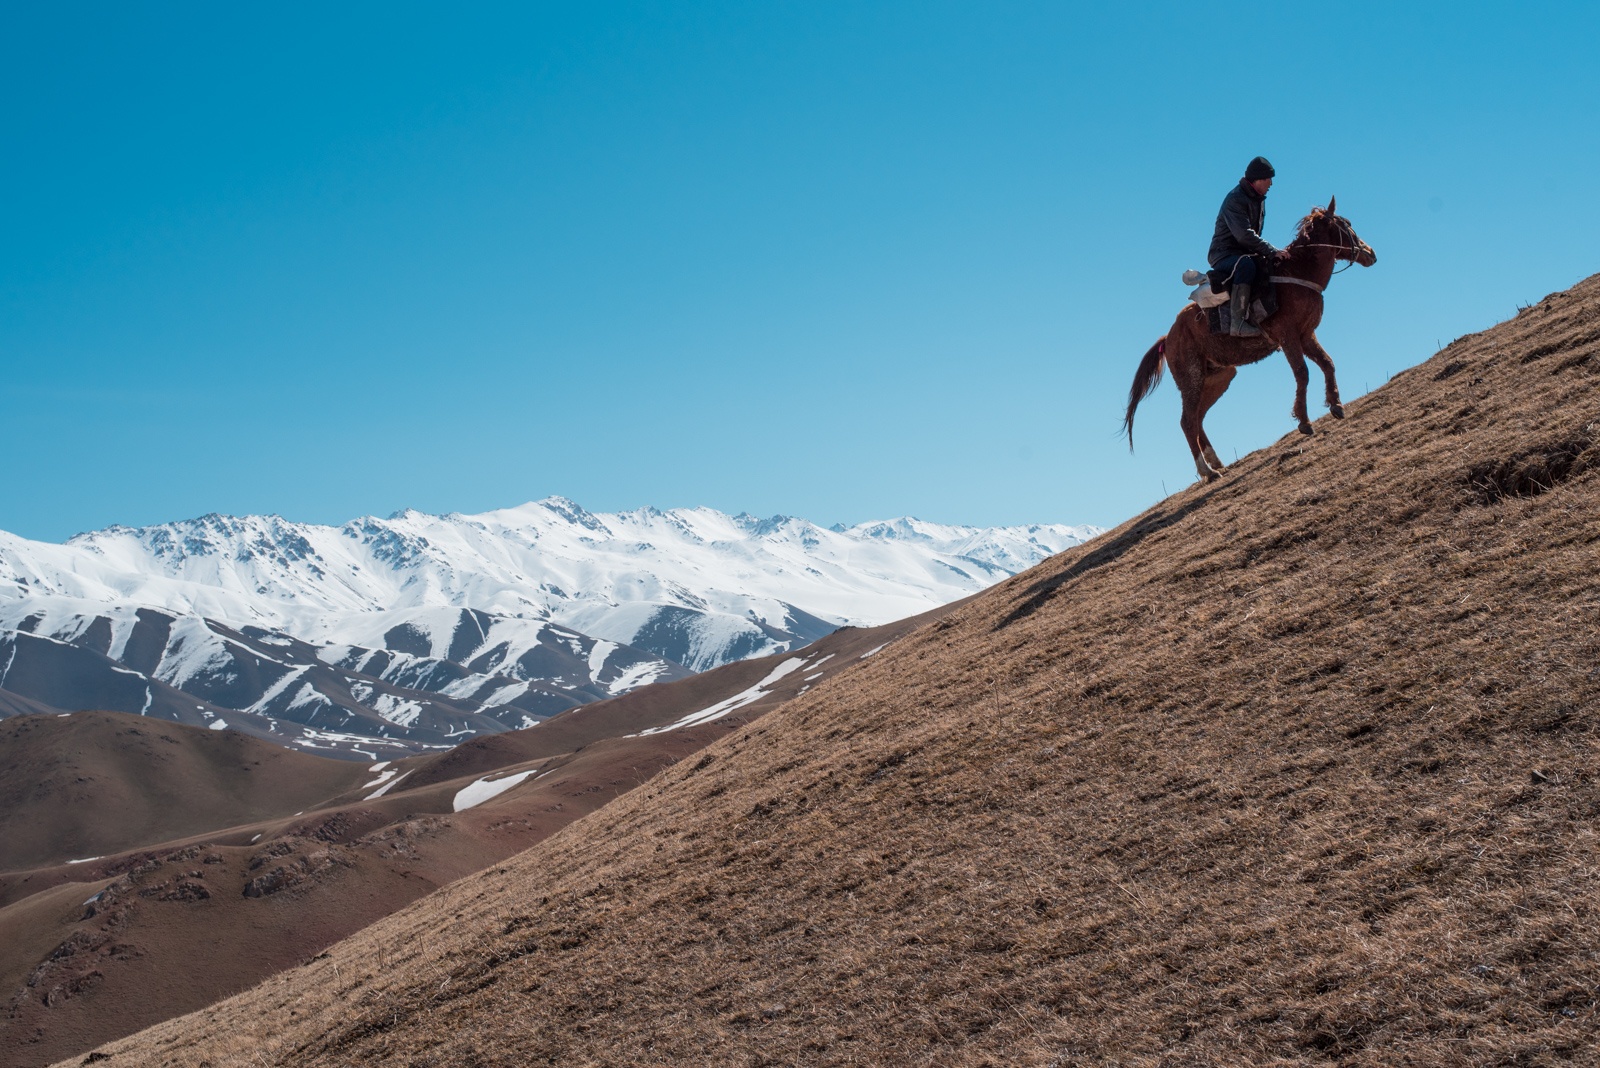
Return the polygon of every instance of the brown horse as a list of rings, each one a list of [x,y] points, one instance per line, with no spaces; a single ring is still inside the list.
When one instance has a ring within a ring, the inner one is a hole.
[[[1328,409],[1335,418],[1344,418],[1332,361],[1314,335],[1323,313],[1323,293],[1340,259],[1371,267],[1377,259],[1372,249],[1356,235],[1349,221],[1335,214],[1335,199],[1331,197],[1327,208],[1314,208],[1300,223],[1295,237],[1272,264],[1279,309],[1262,323],[1260,336],[1236,337],[1210,334],[1206,312],[1191,302],[1180,311],[1171,330],[1152,346],[1142,359],[1131,388],[1124,425],[1131,449],[1135,408],[1159,383],[1164,362],[1183,398],[1180,425],[1191,449],[1199,475],[1208,481],[1217,479],[1223,466],[1203,429],[1202,418],[1228,387],[1239,366],[1257,362],[1282,348],[1296,380],[1296,395],[1292,411],[1302,433],[1312,434],[1306,403],[1308,372],[1305,360],[1308,355],[1324,374]]]

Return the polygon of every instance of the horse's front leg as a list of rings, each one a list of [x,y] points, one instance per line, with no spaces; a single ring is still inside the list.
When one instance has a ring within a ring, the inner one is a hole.
[[[1308,415],[1306,397],[1309,376],[1303,353],[1297,343],[1285,341],[1283,349],[1295,379],[1296,391],[1292,414],[1298,424],[1299,431],[1303,434],[1310,435],[1313,431]]]
[[[1338,420],[1345,417],[1337,385],[1334,364],[1313,333],[1306,341],[1305,348],[1306,355],[1322,370],[1325,381],[1325,400],[1331,415]]]

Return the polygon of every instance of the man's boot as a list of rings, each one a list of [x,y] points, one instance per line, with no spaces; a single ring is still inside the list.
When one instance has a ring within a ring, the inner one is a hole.
[[[1251,285],[1235,282],[1231,288],[1230,317],[1230,336],[1239,337],[1258,336],[1260,331],[1246,320],[1251,304]]]

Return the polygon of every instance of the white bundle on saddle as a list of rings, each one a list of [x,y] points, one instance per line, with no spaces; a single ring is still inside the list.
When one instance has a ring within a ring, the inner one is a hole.
[[[1213,289],[1206,273],[1187,269],[1181,277],[1185,285],[1195,286],[1189,299],[1203,309],[1207,309],[1227,303],[1230,299],[1228,290],[1217,291]]]

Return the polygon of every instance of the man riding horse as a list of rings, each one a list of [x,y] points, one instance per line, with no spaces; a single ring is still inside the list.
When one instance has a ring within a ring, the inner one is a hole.
[[[1193,299],[1179,311],[1170,329],[1143,355],[1131,387],[1124,422],[1131,446],[1135,410],[1168,370],[1183,399],[1180,424],[1201,477],[1209,481],[1219,478],[1223,465],[1202,427],[1206,413],[1226,390],[1239,367],[1255,363],[1281,348],[1294,375],[1296,388],[1292,412],[1302,434],[1314,433],[1306,404],[1307,358],[1322,370],[1329,413],[1336,419],[1344,416],[1332,360],[1314,334],[1322,320],[1326,290],[1339,261],[1371,267],[1376,261],[1375,251],[1357,235],[1349,220],[1337,214],[1334,197],[1324,207],[1314,207],[1299,223],[1293,238],[1281,253],[1261,238],[1262,202],[1272,177],[1272,167],[1258,157],[1223,205],[1209,259],[1213,267],[1213,291],[1218,273],[1233,280],[1234,325],[1243,320],[1242,303],[1250,297],[1246,285],[1271,279],[1275,285],[1277,306],[1249,336],[1231,337],[1213,333],[1210,313]],[[1240,221],[1234,210],[1237,197],[1245,214]],[[1273,256],[1264,266],[1254,261],[1257,255]],[[1185,273],[1185,285],[1198,282]]]
[[[1213,289],[1230,289],[1230,335],[1235,336],[1255,336],[1260,331],[1248,322],[1252,297],[1252,287],[1270,277],[1272,261],[1280,252],[1261,236],[1264,220],[1264,201],[1275,175],[1274,167],[1263,157],[1257,156],[1248,164],[1243,179],[1226,195],[1219,212],[1208,254]]]

